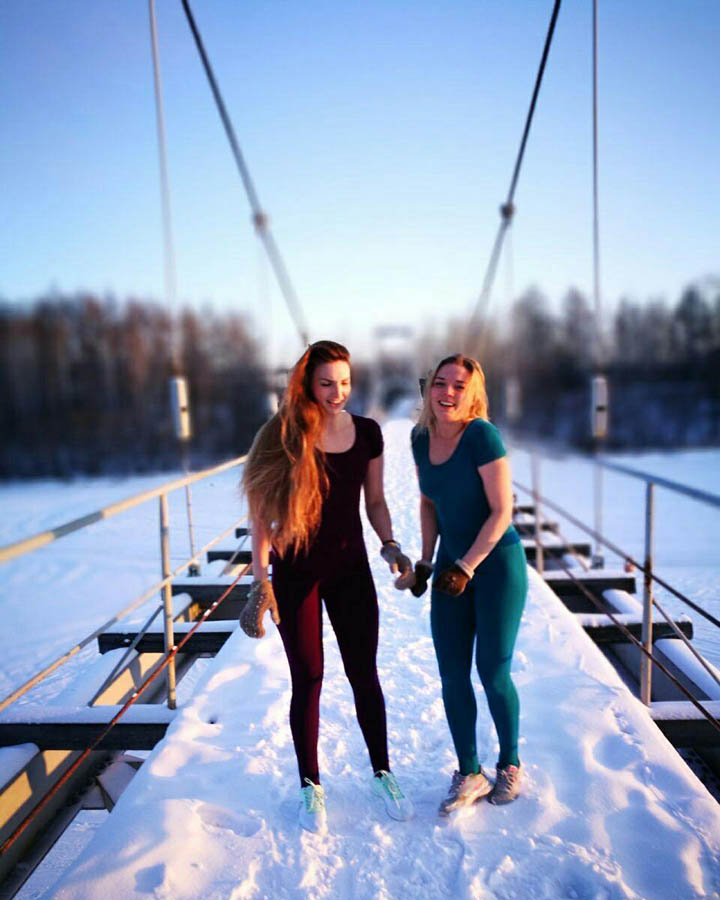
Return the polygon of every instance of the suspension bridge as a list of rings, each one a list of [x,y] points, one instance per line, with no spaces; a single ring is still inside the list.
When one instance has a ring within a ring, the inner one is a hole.
[[[97,896],[106,890],[108,847],[120,852],[131,841],[126,813],[148,798],[167,802],[158,783],[168,776],[161,759],[185,755],[189,720],[224,683],[255,669],[267,678],[247,682],[269,706],[263,742],[283,746],[282,728],[272,717],[284,694],[271,683],[276,673],[264,650],[245,645],[236,623],[251,583],[247,521],[218,522],[219,532],[201,548],[196,548],[190,488],[240,469],[244,456],[216,466],[177,479],[0,548],[0,564],[8,564],[145,504],[158,504],[159,578],[110,618],[0,701],[0,755],[9,748],[24,747],[2,771],[0,790],[0,896],[13,896],[83,808],[112,811],[110,837],[85,857],[80,878],[70,870],[61,880],[57,897]],[[516,448],[531,460],[527,479],[517,479],[514,516],[533,575],[527,632],[548,646],[523,645],[524,664],[532,672],[534,651],[540,660],[536,674],[570,683],[579,678],[578,695],[590,708],[612,697],[627,766],[634,779],[642,765],[652,791],[672,774],[678,798],[666,787],[664,814],[682,807],[681,838],[692,850],[698,896],[717,894],[720,878],[716,865],[720,759],[720,674],[693,646],[693,618],[670,615],[655,595],[658,585],[716,628],[720,620],[657,574],[654,555],[655,493],[660,489],[717,510],[719,496],[610,461],[601,454],[608,419],[600,291],[597,139],[597,64],[593,68],[593,237],[596,350],[593,400],[595,512],[592,524],[583,521],[542,491],[543,454],[539,448]],[[253,226],[273,272],[302,346],[310,339],[307,320],[240,147],[226,103],[190,3],[182,0],[183,10],[247,196]],[[518,150],[482,287],[464,334],[464,351],[483,356],[494,279],[505,240],[515,216],[518,182],[560,9],[558,0],[552,10]],[[645,555],[638,560],[607,537],[602,524],[603,474],[609,471],[645,485]],[[612,836],[581,863],[581,855],[538,824],[541,789],[530,797],[538,833],[575,867],[562,886],[577,897],[584,863],[624,897],[653,883],[637,873],[625,876],[631,864]],[[113,661],[82,703],[69,707],[32,704],[33,691],[86,648],[93,647]],[[169,181],[155,11],[151,0],[150,15],[160,163],[167,298],[176,296]],[[122,892],[131,884],[147,893],[164,888],[182,896],[221,896],[220,878],[207,874],[212,890],[182,888],[165,870],[179,865],[177,854],[167,850],[167,868],[162,861],[162,839],[140,868],[117,866]],[[217,782],[189,779],[187,760],[179,767],[196,792],[189,797],[205,828],[251,839],[263,829],[253,817],[219,812]],[[184,493],[191,555],[172,567],[168,497],[177,491]],[[408,486],[397,455],[389,470],[389,490],[411,545],[412,517],[407,498]],[[381,410],[400,397],[411,406],[420,402],[410,372],[373,392],[372,403]],[[190,438],[186,390],[177,354],[173,389],[178,437],[185,448]],[[402,875],[418,896],[446,896],[416,853],[415,869]],[[211,660],[196,698],[178,705],[177,687],[201,660]],[[251,862],[257,848],[240,857],[246,869],[237,896],[264,896]],[[203,718],[203,729],[227,722],[235,695],[218,696],[219,708]],[[547,739],[559,759],[568,758],[569,730],[562,726]],[[403,666],[421,666],[428,645],[410,629],[415,656],[400,655]],[[441,857],[436,871],[443,884],[458,887],[463,865],[447,866]],[[216,754],[237,752],[238,730],[230,729],[212,745]],[[425,853],[448,849],[424,830],[413,833]],[[140,771],[143,783],[115,816],[115,806]],[[278,865],[278,896],[291,895],[286,870]],[[661,830],[659,815],[644,817],[650,838]],[[683,774],[686,763],[705,776],[706,786]],[[411,712],[403,709],[401,731],[413,735]],[[670,880],[680,878],[677,868],[655,861]],[[390,624],[398,630],[406,626],[403,611],[395,611]],[[255,783],[248,790],[257,811],[263,799]],[[666,740],[684,755],[668,763]],[[597,679],[607,693],[593,697],[589,682]],[[598,660],[610,661],[619,677],[614,681]],[[416,781],[421,812],[428,786]],[[422,712],[432,735],[432,703]],[[472,878],[465,872],[464,894],[472,897]],[[549,790],[539,767],[534,773],[537,785]],[[606,753],[606,769],[624,757]],[[404,632],[399,630],[391,642],[399,650]],[[339,890],[338,873],[332,868],[332,890]],[[259,715],[255,699],[247,700],[252,715]],[[615,569],[605,565],[606,555],[619,561]],[[168,826],[161,836],[185,834]],[[401,675],[388,663],[391,683]],[[568,526],[585,536],[568,539]],[[438,759],[440,751],[431,746],[427,758]],[[239,794],[243,787],[227,784],[229,793]],[[257,723],[238,717],[250,731]],[[595,10],[592,47],[597,46]],[[562,647],[573,649],[563,663]],[[347,851],[356,854],[357,835]],[[583,830],[573,819],[573,836]],[[331,896],[352,896],[352,888]],[[639,776],[632,789],[643,791]],[[384,410],[393,429],[392,410]],[[400,874],[387,883],[400,885]],[[530,866],[530,851],[521,860]]]

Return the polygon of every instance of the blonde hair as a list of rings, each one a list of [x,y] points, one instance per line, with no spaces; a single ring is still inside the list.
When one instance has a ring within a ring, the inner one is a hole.
[[[422,430],[434,430],[436,425],[436,417],[432,410],[430,397],[432,386],[441,368],[449,363],[463,366],[470,375],[463,394],[463,404],[465,412],[465,423],[477,418],[489,420],[489,407],[485,381],[485,375],[479,362],[472,358],[458,353],[442,359],[428,377],[425,383],[423,394],[423,406],[418,421],[418,427]]]
[[[262,525],[269,535],[274,548],[283,556],[292,546],[295,553],[308,549],[319,527],[323,500],[329,486],[324,464],[324,454],[319,445],[323,429],[324,415],[314,396],[312,386],[315,369],[322,363],[341,361],[350,362],[349,352],[344,346],[332,341],[319,341],[309,346],[294,367],[278,412],[260,430],[256,436],[243,469],[242,485],[248,500],[251,517]]]

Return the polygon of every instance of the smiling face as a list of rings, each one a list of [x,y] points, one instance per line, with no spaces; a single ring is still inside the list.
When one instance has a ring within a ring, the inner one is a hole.
[[[448,423],[463,422],[467,419],[465,396],[471,375],[464,366],[458,363],[447,363],[438,370],[430,388],[430,399],[432,411],[438,423]]]
[[[328,415],[337,415],[343,410],[351,392],[351,377],[349,364],[343,360],[337,360],[332,362],[322,363],[315,368],[312,378],[312,392],[314,398],[324,413]]]

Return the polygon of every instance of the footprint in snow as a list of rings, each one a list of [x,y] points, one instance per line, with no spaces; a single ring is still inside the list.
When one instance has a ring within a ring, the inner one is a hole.
[[[209,828],[217,828],[223,830],[229,830],[242,837],[251,837],[261,829],[261,820],[249,815],[243,815],[213,804],[201,804],[197,811],[200,818],[204,825]]]

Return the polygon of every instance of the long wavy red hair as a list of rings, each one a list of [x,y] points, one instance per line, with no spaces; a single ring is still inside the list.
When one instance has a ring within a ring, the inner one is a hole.
[[[310,345],[293,368],[279,410],[259,431],[250,450],[243,470],[242,483],[249,505],[251,517],[262,525],[269,535],[274,548],[283,556],[291,547],[296,553],[308,549],[319,526],[323,499],[328,489],[328,480],[324,464],[324,454],[320,446],[324,414],[313,394],[313,375],[319,364],[337,361],[350,362],[350,354],[344,346],[333,341],[323,340]]]

